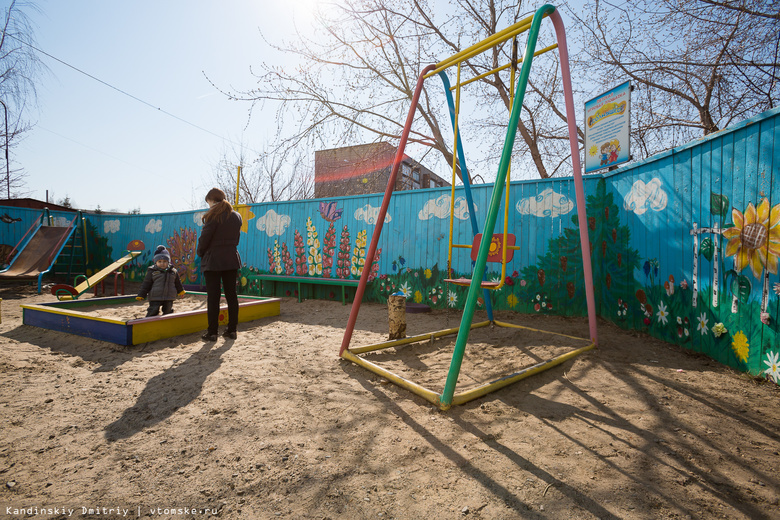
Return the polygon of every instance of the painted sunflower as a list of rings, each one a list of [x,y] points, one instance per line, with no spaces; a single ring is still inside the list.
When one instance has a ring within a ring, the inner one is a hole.
[[[725,252],[726,256],[734,256],[734,269],[739,272],[749,265],[754,276],[759,279],[765,266],[770,273],[777,274],[780,249],[780,204],[776,205],[770,209],[768,198],[763,198],[757,208],[750,202],[743,214],[735,208],[731,210],[734,226],[723,231],[723,235],[728,241]]]
[[[733,337],[732,345],[732,349],[737,357],[741,362],[746,363],[748,359],[749,353],[749,343],[747,337],[742,331],[738,331]]]

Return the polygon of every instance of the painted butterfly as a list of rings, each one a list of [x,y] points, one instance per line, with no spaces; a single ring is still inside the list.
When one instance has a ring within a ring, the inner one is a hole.
[[[319,202],[319,211],[322,217],[329,222],[333,222],[341,218],[344,209],[337,209],[337,202],[333,201],[331,202]]]

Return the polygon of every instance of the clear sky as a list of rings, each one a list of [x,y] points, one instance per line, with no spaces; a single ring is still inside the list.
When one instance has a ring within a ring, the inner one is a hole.
[[[39,79],[37,108],[31,113],[35,126],[15,151],[15,166],[24,168],[29,196],[37,199],[57,202],[67,196],[77,208],[127,212],[137,208],[144,213],[163,213],[204,207],[203,198],[212,184],[210,174],[230,141],[241,142],[259,151],[275,126],[263,123],[275,117],[272,109],[256,109],[248,125],[248,103],[230,101],[209,83],[204,73],[221,87],[247,90],[255,84],[249,66],[257,66],[264,60],[281,63],[284,58],[267,46],[259,31],[272,40],[291,35],[295,23],[300,30],[308,25],[314,0],[137,0],[132,2],[96,0],[37,0],[39,12],[26,10],[36,30],[37,47],[57,59],[41,56],[49,71]],[[120,92],[58,61],[58,59],[124,92]],[[10,0],[0,0],[5,9]]]

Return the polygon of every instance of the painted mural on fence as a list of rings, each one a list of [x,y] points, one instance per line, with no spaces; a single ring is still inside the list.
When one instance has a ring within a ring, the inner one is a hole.
[[[777,273],[780,254],[780,198],[771,189],[771,178],[780,175],[780,143],[774,144],[774,134],[780,135],[780,108],[727,130],[609,174],[585,176],[587,222],[578,222],[571,179],[511,182],[507,227],[520,246],[502,274],[501,263],[489,263],[485,279],[504,281],[500,290],[488,292],[493,308],[500,311],[582,316],[586,309],[578,225],[588,226],[598,314],[625,329],[637,330],[703,354],[738,370],[780,383],[780,280]],[[272,287],[259,279],[268,275],[356,281],[367,267],[366,256],[382,203],[380,195],[237,206],[244,220],[239,250],[244,263],[240,275],[241,293],[268,296]],[[452,273],[447,273],[450,213],[454,220],[453,241],[471,245],[470,213],[460,186],[453,197],[448,189],[414,190],[392,196],[364,300],[385,303],[389,295],[401,291],[408,299],[459,316],[468,288],[445,282],[448,277],[471,277],[469,255],[464,248],[453,252]],[[95,271],[121,256],[131,240],[145,243],[144,253],[125,269],[126,280],[141,281],[157,244],[166,245],[185,285],[202,285],[199,261],[195,253],[203,211],[158,215],[89,215],[90,270]],[[14,245],[39,211],[3,208],[8,218],[0,223],[1,244]],[[476,220],[482,225],[492,186],[478,186],[473,189]],[[323,285],[313,288],[308,297],[340,299],[339,287]],[[297,284],[283,283],[275,285],[276,296],[296,296]],[[354,287],[347,287],[348,299],[354,295]],[[502,233],[502,216],[495,229]],[[481,296],[477,309],[486,308]]]

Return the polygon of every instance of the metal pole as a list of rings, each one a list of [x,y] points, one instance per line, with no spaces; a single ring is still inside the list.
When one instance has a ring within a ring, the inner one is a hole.
[[[399,168],[404,156],[404,152],[421,94],[425,74],[434,69],[435,65],[429,65],[419,74],[406,122],[403,129],[389,178],[383,201],[378,214],[370,245],[366,255],[364,267],[361,276],[354,298],[352,307],[339,352],[340,358],[349,346],[372,265],[391,197],[394,190]]]
[[[10,192],[10,174],[9,151],[8,130],[7,107],[4,102],[0,99],[0,105],[1,103],[4,109],[5,133],[5,159],[6,163],[7,183],[7,199],[11,199]]]
[[[241,172],[241,168],[240,164],[237,168],[237,183],[235,201],[235,205],[239,205],[239,198],[240,182]]]
[[[492,237],[506,181],[511,155],[531,67],[533,52],[537,42],[541,22],[543,17],[555,11],[555,7],[548,4],[539,8],[533,17],[526,46],[527,54],[518,80],[501,158],[483,230],[483,237]],[[473,319],[477,299],[483,278],[491,241],[483,238],[479,248],[471,282],[464,307],[461,323],[445,385],[441,395],[440,407],[445,410],[451,407],[455,389]]]

